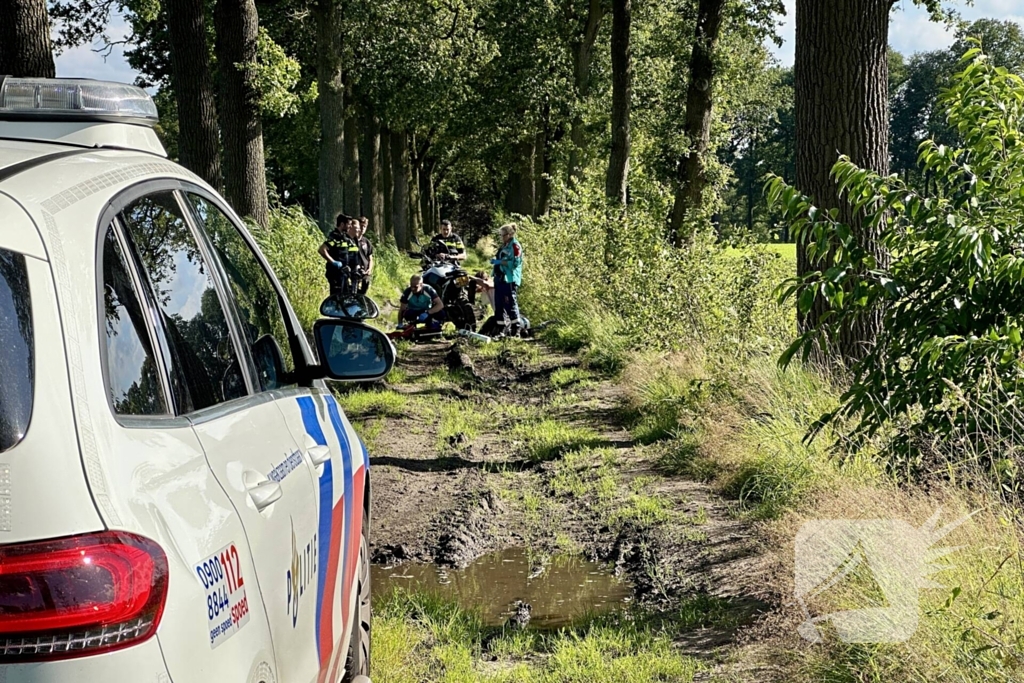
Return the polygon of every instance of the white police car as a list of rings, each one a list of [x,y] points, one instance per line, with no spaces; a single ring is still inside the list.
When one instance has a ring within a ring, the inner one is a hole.
[[[315,357],[279,283],[236,215],[212,188],[167,158],[154,132],[156,109],[144,90],[96,81],[0,78],[0,681],[120,681],[249,683],[365,681],[369,670],[368,455],[321,379],[367,380],[385,375],[394,361],[394,349],[383,334],[357,323],[323,320],[314,327]]]

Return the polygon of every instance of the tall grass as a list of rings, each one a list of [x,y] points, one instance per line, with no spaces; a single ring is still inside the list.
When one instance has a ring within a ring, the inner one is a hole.
[[[556,632],[524,632],[508,629],[489,629],[482,626],[478,615],[460,608],[452,602],[426,594],[396,592],[375,604],[374,639],[374,681],[381,683],[618,683],[648,683],[655,681],[690,683],[703,667],[695,660],[679,653],[668,636],[644,624],[644,620],[615,615],[585,619],[570,627]],[[484,652],[490,661],[486,666],[478,662]]]
[[[562,322],[546,335],[553,344],[568,351],[582,351],[593,366],[611,370],[621,369],[626,349],[681,348],[697,342],[714,349],[777,347],[794,329],[793,315],[776,304],[773,290],[795,267],[777,253],[758,247],[730,251],[717,245],[712,235],[702,233],[684,249],[668,246],[660,218],[636,205],[625,220],[607,213],[603,198],[584,193],[576,204],[542,219],[521,222],[519,236],[526,252],[522,301],[532,320],[556,319]]]
[[[795,636],[802,615],[791,614],[771,638],[773,649],[794,654],[785,667],[785,679],[801,683],[888,681],[940,682],[1024,681],[1024,558],[1021,541],[1021,512],[1001,500],[1015,500],[983,477],[972,478],[970,489],[960,487],[964,479],[952,475],[934,479],[927,491],[898,481],[886,467],[879,444],[853,449],[840,437],[842,430],[826,431],[808,442],[807,427],[820,415],[838,404],[838,388],[818,373],[794,367],[783,372],[769,356],[744,356],[742,363],[692,349],[685,354],[636,356],[623,374],[629,414],[635,431],[658,436],[661,469],[665,474],[706,479],[739,504],[740,514],[764,523],[773,575],[782,578],[776,589],[784,597],[793,595],[794,539],[804,521],[828,519],[893,519],[919,526],[940,507],[943,524],[973,510],[984,509],[940,544],[962,548],[939,563],[949,565],[933,577],[942,587],[922,590],[920,620],[917,631],[907,643],[871,645],[842,643],[826,631],[825,643],[811,646]],[[881,605],[878,585],[870,571],[856,572],[815,600],[810,608],[817,615]],[[964,463],[981,466],[968,447],[956,457],[948,450],[946,475],[968,471]],[[695,386],[715,386],[714,391],[695,391]],[[974,449],[973,453],[988,452],[992,444]]]
[[[324,239],[323,235],[315,221],[304,213],[299,206],[279,206],[271,210],[269,225],[266,229],[250,226],[251,233],[259,245],[285,290],[302,327],[308,334],[319,315],[319,305],[328,292],[324,262],[317,252]]]

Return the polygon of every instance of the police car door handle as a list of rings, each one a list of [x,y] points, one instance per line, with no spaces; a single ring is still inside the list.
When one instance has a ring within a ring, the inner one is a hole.
[[[329,447],[325,445],[318,445],[307,450],[306,452],[314,466],[319,466],[330,460],[331,456],[331,451]]]
[[[283,490],[280,483],[268,480],[251,487],[248,491],[249,496],[258,511],[262,511],[281,498],[283,494]]]

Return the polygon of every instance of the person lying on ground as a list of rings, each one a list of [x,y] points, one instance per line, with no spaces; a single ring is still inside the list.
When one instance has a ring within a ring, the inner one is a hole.
[[[492,313],[481,325],[478,333],[488,336],[496,336],[503,332],[507,326],[504,320],[499,321],[496,315],[497,310],[496,301],[496,290],[494,282],[488,277],[484,271],[478,271],[470,278],[476,290],[476,294],[483,296],[482,303],[490,306]],[[530,329],[530,323],[520,310],[519,319],[519,334],[527,334]]]
[[[444,307],[443,302],[433,288],[423,283],[422,275],[416,274],[410,278],[410,286],[404,291],[400,301],[399,316],[399,322],[426,322],[431,319],[439,320],[442,316]]]
[[[325,275],[328,281],[332,295],[346,291],[351,283],[354,271],[358,264],[358,245],[349,235],[349,224],[353,219],[340,212],[336,218],[336,227],[329,234],[317,251],[327,262]]]
[[[438,233],[434,235],[428,247],[429,250],[444,260],[448,260],[458,262],[465,260],[466,254],[464,243],[461,237],[453,232],[453,228],[450,220],[442,220],[439,228]]]

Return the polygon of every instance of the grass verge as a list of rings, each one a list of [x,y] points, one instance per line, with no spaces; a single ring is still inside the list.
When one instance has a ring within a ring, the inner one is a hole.
[[[691,682],[702,667],[699,662],[678,652],[665,632],[650,627],[645,620],[616,615],[581,620],[577,625],[555,632],[542,632],[484,628],[476,614],[462,609],[453,603],[427,594],[397,592],[375,604],[374,639],[374,680],[378,683],[644,683],[655,681]]]
[[[905,525],[900,547],[890,544],[894,558],[903,553],[936,510],[942,510],[938,528],[972,511],[980,511],[944,539],[929,539],[920,550],[924,554],[931,544],[962,548],[937,562],[939,587],[924,588],[928,567],[908,576],[884,577],[877,558],[807,603],[814,616],[892,605],[879,586],[910,581],[920,600],[916,623],[909,624],[906,642],[875,644],[845,644],[825,620],[819,644],[810,645],[795,634],[804,617],[798,610],[784,611],[785,620],[770,638],[770,651],[790,653],[783,663],[786,681],[852,683],[865,681],[966,682],[1024,680],[1024,559],[1021,541],[1021,512],[1002,503],[997,492],[956,488],[939,480],[926,489],[907,483],[898,486],[879,463],[874,445],[853,449],[835,431],[825,432],[811,442],[805,439],[809,424],[836,405],[837,391],[816,373],[801,369],[779,370],[771,357],[709,358],[693,350],[684,355],[636,357],[623,374],[635,436],[660,440],[658,465],[661,474],[706,480],[739,503],[741,514],[758,521],[767,539],[769,569],[781,600],[794,595],[795,543],[806,521],[880,518]],[[636,514],[656,514],[657,506],[642,504]]]

